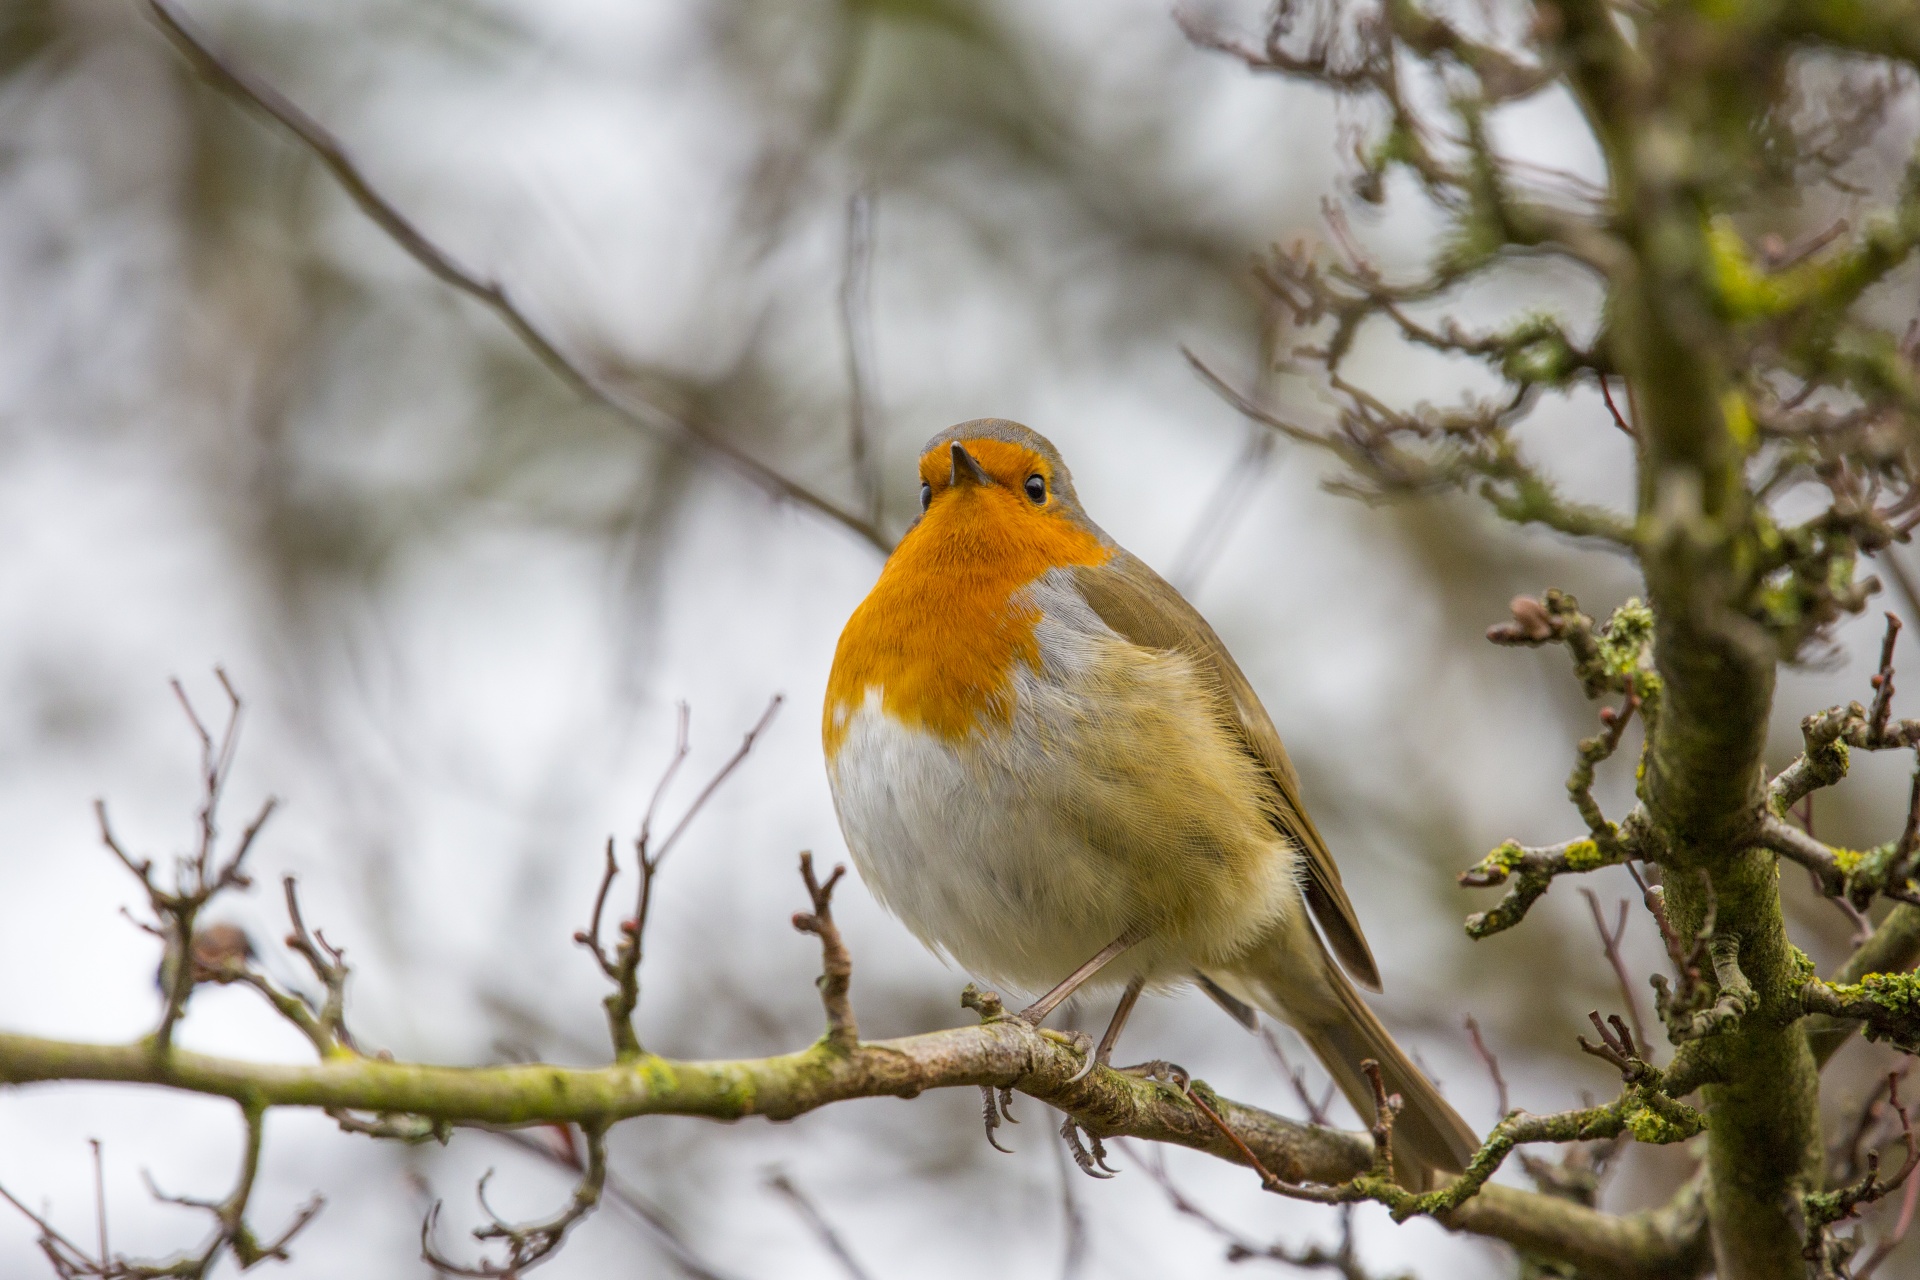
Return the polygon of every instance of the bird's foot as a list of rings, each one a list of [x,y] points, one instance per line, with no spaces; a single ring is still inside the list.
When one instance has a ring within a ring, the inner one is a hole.
[[[1001,1146],[995,1136],[995,1132],[1003,1122],[1010,1124],[1019,1123],[1011,1112],[1013,1089],[1005,1086],[997,1091],[993,1086],[981,1085],[980,1090],[983,1100],[983,1119],[988,1143],[1001,1153],[1012,1154],[1011,1150]]]
[[[1116,1069],[1121,1074],[1136,1076],[1168,1085],[1184,1095],[1188,1092],[1192,1076],[1183,1066],[1169,1061],[1157,1059]]]
[[[1096,1054],[1094,1043],[1090,1035],[1080,1031],[1060,1032],[1042,1029],[1041,1034],[1047,1038],[1063,1044],[1081,1055],[1084,1059],[1081,1067],[1065,1083],[1076,1083],[1091,1074],[1096,1065],[1105,1065],[1100,1055]]]
[[[1083,1129],[1073,1117],[1067,1116],[1059,1131],[1077,1167],[1089,1176],[1101,1179],[1111,1178],[1119,1172],[1106,1165],[1107,1154],[1099,1137]],[[1086,1133],[1087,1145],[1083,1145],[1079,1135]]]

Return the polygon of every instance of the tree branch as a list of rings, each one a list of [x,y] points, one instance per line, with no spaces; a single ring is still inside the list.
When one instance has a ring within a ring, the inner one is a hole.
[[[627,399],[562,351],[557,341],[514,300],[504,286],[463,265],[430,238],[373,185],[337,137],[271,85],[223,55],[171,0],[147,0],[147,8],[164,33],[208,84],[284,127],[323,164],[357,206],[408,255],[443,283],[479,302],[500,319],[537,359],[581,397],[632,426],[682,442],[708,458],[719,461],[775,499],[789,501],[841,525],[884,554],[893,543],[871,517],[851,511],[762,462],[703,423],[671,412],[655,404]]]
[[[1902,973],[1920,962],[1920,908],[1903,904],[1896,906],[1831,979],[1837,985],[1855,984],[1871,973]],[[1822,1066],[1860,1025],[1857,1021],[1814,1015],[1807,1019],[1807,1037],[1817,1060]]]
[[[1861,1023],[1869,1040],[1885,1040],[1910,1053],[1920,1053],[1920,977],[1912,973],[1873,973],[1852,984],[1832,984],[1811,978],[1801,990],[1802,1011]]]
[[[295,1106],[428,1116],[445,1122],[508,1125],[612,1123],[641,1115],[680,1115],[732,1121],[755,1115],[782,1120],[855,1097],[914,1097],[930,1088],[1009,1087],[1064,1111],[1096,1136],[1125,1135],[1192,1148],[1238,1164],[1247,1160],[1188,1097],[1170,1086],[1102,1068],[1074,1081],[1083,1064],[1078,1049],[1011,1016],[983,1024],[836,1049],[824,1041],[798,1053],[753,1060],[690,1062],[645,1055],[637,1061],[592,1069],[539,1064],[462,1068],[353,1058],[298,1065],[249,1062],[179,1051],[160,1064],[140,1044],[90,1045],[0,1033],[0,1083],[85,1080],[154,1085],[200,1094],[257,1100],[262,1107]],[[1448,1214],[1445,1225],[1594,1267],[1596,1275],[1633,1276],[1653,1258],[1685,1255],[1693,1243],[1651,1230],[1645,1221],[1620,1218],[1492,1184]],[[1269,1169],[1290,1182],[1337,1184],[1371,1167],[1373,1146],[1366,1135],[1311,1127],[1208,1093],[1212,1107]]]
[[[1491,909],[1470,915],[1464,923],[1468,936],[1479,940],[1517,925],[1536,901],[1548,891],[1554,878],[1566,874],[1584,873],[1623,863],[1635,856],[1633,843],[1626,839],[1611,850],[1603,849],[1593,838],[1581,838],[1550,846],[1530,848],[1509,840],[1493,850],[1476,865],[1459,874],[1458,882],[1467,888],[1493,887],[1513,881],[1507,895]],[[1632,814],[1621,826],[1625,832],[1635,829]]]

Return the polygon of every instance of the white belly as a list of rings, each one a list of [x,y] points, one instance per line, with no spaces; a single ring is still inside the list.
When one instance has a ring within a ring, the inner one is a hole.
[[[1052,985],[1129,928],[1146,926],[1151,935],[1101,974],[1102,986],[1142,975],[1155,982],[1181,982],[1197,967],[1220,965],[1307,925],[1295,878],[1297,853],[1276,831],[1258,800],[1262,776],[1238,745],[1186,703],[1203,696],[1184,660],[1139,650],[1113,634],[1095,632],[1051,603],[1039,635],[1045,671],[1017,673],[1013,724],[984,726],[953,744],[888,716],[877,687],[850,714],[828,770],[838,813],[856,867],[876,897],[926,943],[980,979],[1037,992]]]

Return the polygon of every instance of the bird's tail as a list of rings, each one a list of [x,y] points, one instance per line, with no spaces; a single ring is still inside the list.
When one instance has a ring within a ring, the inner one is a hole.
[[[1242,962],[1232,973],[1215,973],[1209,976],[1299,1032],[1361,1117],[1370,1121],[1376,1111],[1372,1086],[1359,1064],[1370,1058],[1379,1064],[1386,1092],[1399,1094],[1404,1103],[1392,1127],[1394,1163],[1398,1180],[1414,1189],[1424,1189],[1447,1175],[1462,1172],[1481,1141],[1400,1048],[1334,961],[1316,944],[1317,963],[1292,948],[1277,947]]]

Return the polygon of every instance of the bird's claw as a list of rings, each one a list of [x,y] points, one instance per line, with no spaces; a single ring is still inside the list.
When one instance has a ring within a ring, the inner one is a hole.
[[[1077,1167],[1089,1176],[1100,1179],[1109,1179],[1119,1172],[1107,1165],[1105,1149],[1099,1137],[1090,1132],[1086,1134],[1092,1152],[1080,1140],[1081,1127],[1073,1117],[1067,1116],[1059,1131]]]
[[[1065,1038],[1070,1047],[1080,1053],[1083,1057],[1082,1065],[1065,1083],[1072,1084],[1087,1078],[1100,1063],[1091,1036],[1084,1032],[1075,1031],[1067,1034]]]
[[[1179,1064],[1164,1060],[1152,1060],[1130,1066],[1116,1069],[1122,1074],[1136,1076],[1167,1085],[1184,1095],[1188,1093],[1191,1082],[1191,1074]]]
[[[983,1100],[983,1116],[986,1138],[993,1148],[1005,1154],[1013,1154],[1010,1149],[1001,1145],[994,1134],[1002,1122],[1015,1124],[1019,1121],[1011,1114],[1012,1087],[1001,1088],[997,1094],[993,1086],[981,1085],[980,1089]]]

